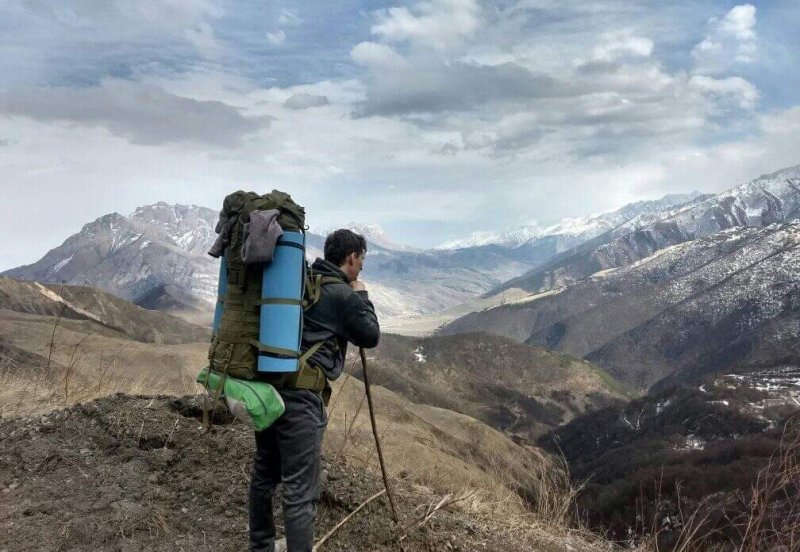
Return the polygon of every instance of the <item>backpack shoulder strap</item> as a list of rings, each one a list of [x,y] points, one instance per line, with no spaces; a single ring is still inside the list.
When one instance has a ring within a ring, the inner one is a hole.
[[[341,279],[331,276],[323,276],[319,274],[314,274],[313,271],[309,271],[309,273],[306,277],[305,284],[304,298],[302,304],[304,310],[307,310],[319,301],[321,295],[322,287],[326,285],[341,283],[345,283]]]

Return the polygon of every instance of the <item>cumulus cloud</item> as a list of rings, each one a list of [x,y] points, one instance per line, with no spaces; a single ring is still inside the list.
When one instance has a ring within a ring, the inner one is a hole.
[[[159,200],[215,204],[235,183],[257,189],[287,188],[314,215],[314,224],[327,225],[369,215],[388,227],[412,233],[422,246],[446,223],[466,229],[485,209],[485,189],[496,190],[492,200],[509,225],[536,218],[545,224],[669,192],[717,189],[797,161],[800,141],[798,112],[775,112],[773,96],[792,63],[773,60],[776,76],[766,84],[753,48],[768,51],[769,6],[759,7],[757,37],[755,7],[744,5],[727,12],[711,3],[523,0],[493,4],[451,0],[388,0],[396,7],[365,13],[327,3],[324,27],[300,10],[265,10],[263,3],[245,0],[223,15],[221,1],[87,0],[69,3],[41,0],[33,2],[0,4],[0,17],[7,32],[0,35],[0,138],[0,165],[21,199],[3,204],[12,215],[29,189],[59,191],[57,211],[71,213],[41,252],[93,216]],[[124,194],[103,195],[110,173]],[[781,103],[788,105],[795,95],[783,81]],[[89,194],[103,197],[102,205],[82,206]],[[788,59],[796,57],[796,45],[781,41]],[[703,40],[716,56],[701,54]],[[61,204],[75,196],[75,210]],[[9,219],[0,230],[20,226]],[[752,68],[734,64],[753,59]],[[344,192],[353,202],[337,202]],[[761,118],[762,108],[776,114]]]
[[[473,35],[481,25],[481,7],[475,0],[431,0],[418,3],[410,9],[406,7],[394,7],[377,11],[374,15],[376,22],[371,28],[371,33],[388,42],[409,42],[432,47],[437,50],[447,50],[460,45],[464,39]]]
[[[270,44],[279,46],[284,44],[287,36],[285,32],[282,29],[275,32],[270,32],[266,33],[266,38]]]
[[[630,57],[648,57],[652,54],[654,43],[650,38],[634,35],[629,32],[624,32],[620,33],[612,33],[606,34],[603,40],[593,48],[593,61],[598,62],[614,62],[621,58]]]
[[[730,77],[721,79],[700,75],[695,75],[689,80],[689,85],[697,89],[702,93],[710,95],[725,101],[730,101],[741,109],[750,110],[754,109],[759,96],[758,90],[753,84],[742,78],[738,77]]]
[[[351,52],[351,57],[354,62],[358,64],[373,68],[399,69],[408,68],[408,62],[390,46],[383,44],[372,42],[361,42],[354,47]]]
[[[290,109],[301,110],[316,107],[320,107],[328,105],[329,101],[327,97],[323,95],[318,95],[303,93],[296,93],[287,98],[283,105],[283,106]]]
[[[693,48],[691,54],[695,61],[696,71],[715,74],[723,72],[737,63],[750,63],[754,61],[757,49],[755,28],[757,8],[751,4],[736,5],[721,19],[712,18],[709,22],[709,34]]]
[[[7,91],[0,95],[0,113],[10,116],[20,116],[43,122],[65,122],[84,126],[103,127],[116,136],[124,137],[132,143],[153,145],[180,142],[189,142],[228,147],[238,145],[244,137],[269,126],[271,119],[263,117],[247,117],[238,109],[219,101],[201,101],[172,94],[154,86],[122,80],[108,80],[99,86],[86,88],[53,87],[44,89],[23,89]]]

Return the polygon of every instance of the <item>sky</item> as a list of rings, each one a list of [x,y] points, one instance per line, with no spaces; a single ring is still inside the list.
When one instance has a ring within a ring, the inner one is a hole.
[[[511,0],[337,1],[163,0],[0,0],[0,270],[35,261],[89,221],[110,212],[129,214],[138,206],[163,201],[219,208],[224,195],[237,189],[285,190],[306,207],[311,228],[328,228],[353,221],[380,225],[394,240],[425,248],[478,231],[499,231],[534,223],[543,225],[616,208],[630,202],[685,191],[717,192],[800,161],[800,3],[795,0],[743,3],[725,1]]]

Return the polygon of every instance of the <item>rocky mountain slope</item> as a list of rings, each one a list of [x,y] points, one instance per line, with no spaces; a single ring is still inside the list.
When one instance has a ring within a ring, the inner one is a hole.
[[[762,176],[750,182],[712,196],[700,196],[682,205],[668,205],[664,208],[642,212],[607,231],[553,258],[535,269],[496,288],[492,294],[511,288],[520,288],[530,292],[541,292],[557,288],[585,278],[599,271],[626,265],[646,257],[663,248],[738,227],[764,227],[774,223],[789,221],[800,217],[800,165]]]
[[[759,228],[736,228],[666,248],[629,266],[600,272],[582,281],[558,290],[527,296],[512,303],[469,315],[444,328],[445,333],[489,331],[524,342],[562,351],[595,362],[619,380],[644,389],[669,376],[670,381],[693,380],[717,370],[746,370],[786,363],[800,363],[800,355],[794,344],[800,335],[800,221]]]
[[[540,435],[580,415],[626,399],[625,391],[602,370],[588,362],[563,354],[521,344],[488,334],[460,335],[443,337],[415,338],[384,334],[378,347],[369,351],[371,380],[415,402],[456,411],[476,418],[491,426],[526,442],[532,442]],[[349,371],[361,379],[360,362],[353,356],[349,364]]]
[[[444,327],[442,333],[486,331],[586,358],[608,370],[614,378],[644,390],[667,376],[673,381],[696,379],[711,371],[766,367],[785,362],[799,362],[792,340],[797,340],[800,251],[800,224],[797,220],[800,201],[800,167],[766,176],[712,199],[701,199],[665,215],[645,229],[599,245],[589,242],[575,249],[568,259],[582,259],[587,263],[562,266],[549,272],[509,282],[493,305],[481,311],[470,313]],[[655,240],[657,228],[665,229],[666,218],[673,231],[660,234],[671,239]],[[790,218],[788,222],[765,222]]]
[[[217,265],[205,253],[216,237],[214,230],[217,213],[207,208],[160,203],[138,209],[128,217],[115,213],[104,216],[84,226],[82,230],[48,253],[36,263],[7,271],[3,275],[28,280],[94,286],[140,305],[183,315],[188,318],[206,320],[215,301],[218,270]]]
[[[201,550],[238,550],[243,547],[247,472],[252,452],[252,434],[239,423],[221,414],[211,435],[200,435],[201,400],[196,396],[177,399],[153,394],[180,395],[199,391],[192,380],[206,361],[207,344],[188,342],[206,332],[163,313],[148,311],[97,290],[94,298],[82,287],[53,286],[3,279],[3,306],[0,315],[0,489],[9,508],[0,509],[0,550],[52,549],[67,539],[76,550],[172,550],[191,547]],[[439,501],[442,494],[463,498],[463,509],[454,506],[438,513],[434,522],[412,530],[405,540],[408,550],[452,549],[553,550],[566,538],[576,549],[593,550],[592,545],[572,535],[564,525],[542,529],[524,503],[537,497],[557,469],[538,449],[517,444],[501,432],[463,413],[413,402],[376,384],[373,391],[383,447],[398,495],[400,511],[409,525],[418,517],[417,507]],[[379,480],[363,385],[354,377],[334,381],[324,448],[328,456],[319,529],[327,530],[379,488]],[[384,504],[378,501],[331,541],[331,549],[383,550],[394,537]],[[139,396],[103,398],[122,391]],[[139,331],[148,326],[159,330],[158,336]],[[161,326],[173,324],[173,335]],[[504,505],[500,516],[496,504]]]

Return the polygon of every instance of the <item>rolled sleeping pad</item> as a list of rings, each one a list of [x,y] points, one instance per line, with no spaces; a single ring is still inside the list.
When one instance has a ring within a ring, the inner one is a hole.
[[[219,329],[222,316],[224,309],[224,302],[227,290],[227,267],[226,256],[224,255],[220,257],[220,268],[218,284],[218,293],[216,306],[212,326],[212,334],[216,334]]]
[[[302,232],[285,231],[277,242],[271,263],[265,265],[262,283],[262,303],[260,311],[260,341],[263,346],[276,348],[286,351],[285,354],[259,350],[257,370],[261,372],[294,372],[298,370],[303,318],[302,298],[305,274],[305,236]]]

